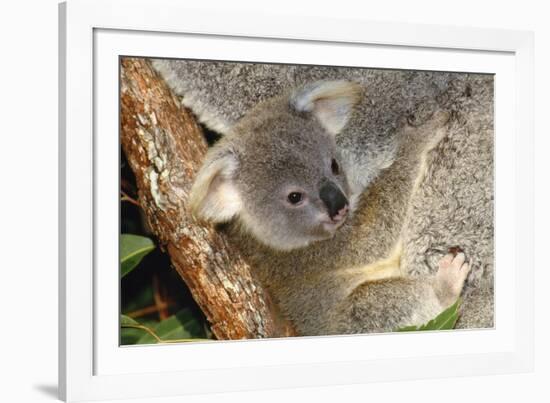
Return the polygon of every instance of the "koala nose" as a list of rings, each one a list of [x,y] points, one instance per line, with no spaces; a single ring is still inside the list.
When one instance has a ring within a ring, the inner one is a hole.
[[[341,191],[333,182],[328,182],[323,184],[320,190],[319,194],[321,199],[327,207],[330,218],[337,221],[343,218],[347,212],[348,201],[344,195]]]

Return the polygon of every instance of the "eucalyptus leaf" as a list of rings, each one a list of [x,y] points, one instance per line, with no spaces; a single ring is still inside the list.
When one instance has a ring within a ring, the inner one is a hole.
[[[131,326],[138,325],[138,322],[131,318],[125,315],[120,315],[120,345],[136,344],[139,339],[143,334],[143,330],[127,326]]]
[[[122,278],[129,273],[140,263],[143,258],[155,248],[155,246],[152,240],[146,237],[130,234],[122,234],[120,238],[120,254],[121,264],[120,273]]]
[[[132,325],[138,325],[139,323],[137,321],[130,317],[126,315],[121,314],[120,317],[120,323],[121,327]]]
[[[148,334],[144,327],[150,329],[155,327],[158,322],[151,321],[139,322],[125,315],[120,315],[120,345],[126,345],[137,344],[139,340],[144,334]]]
[[[153,329],[152,329],[157,336],[164,341],[184,339],[205,338],[206,336],[203,328],[200,323],[193,315],[189,309],[184,309],[162,321]],[[138,340],[138,344],[148,344],[155,343],[158,341],[150,334],[146,333]]]
[[[400,332],[413,331],[425,331],[444,330],[448,330],[453,329],[458,319],[459,313],[459,309],[462,302],[460,297],[456,302],[433,319],[423,325],[417,326],[407,326],[396,330]]]
[[[120,329],[120,345],[132,345],[137,344],[138,341],[143,334],[144,332],[143,330],[135,328],[128,328],[124,327]]]

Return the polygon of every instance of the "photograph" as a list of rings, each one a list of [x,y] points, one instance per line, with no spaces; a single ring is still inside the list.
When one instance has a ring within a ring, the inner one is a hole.
[[[58,101],[29,109],[28,94],[15,79],[17,96],[5,98],[25,106],[26,114],[7,120],[39,125],[29,131],[39,140],[18,148],[32,153],[6,171],[36,194],[15,200],[45,219],[40,186],[56,191],[58,246],[38,242],[31,256],[49,254],[58,261],[56,277],[39,270],[30,295],[44,307],[34,319],[58,325],[41,346],[26,337],[24,345],[57,356],[57,370],[34,390],[66,401],[163,400],[241,400],[246,393],[252,401],[331,401],[361,397],[436,401],[444,395],[461,402],[474,393],[487,399],[537,393],[548,377],[538,361],[546,361],[544,308],[544,244],[537,233],[547,229],[536,205],[547,147],[536,137],[535,111],[542,105],[533,73],[542,66],[535,61],[535,28],[516,20],[523,9],[507,10],[502,5],[442,11],[440,7],[390,7],[386,19],[370,6],[333,7],[253,3],[194,7],[174,0],[68,0],[57,7],[58,28],[54,67],[58,80]],[[45,116],[58,122],[58,142],[43,141]],[[30,56],[27,67],[36,69],[40,54],[21,46]],[[46,172],[40,158],[57,164],[57,175]],[[18,168],[31,168],[33,180],[20,180]],[[53,307],[37,291],[58,294]],[[29,231],[20,215],[10,214],[19,228]],[[37,225],[34,234],[39,237],[52,225]],[[41,69],[37,79],[44,84],[53,83]],[[56,179],[52,187],[35,175]],[[7,155],[21,160],[21,152]]]
[[[120,345],[150,344],[419,331],[451,331],[494,328],[494,74],[358,67],[136,57],[119,56],[120,188],[120,330]]]

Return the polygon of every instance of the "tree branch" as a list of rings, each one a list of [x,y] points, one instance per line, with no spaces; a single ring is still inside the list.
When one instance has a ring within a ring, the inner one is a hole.
[[[274,304],[270,303],[269,295],[254,277],[249,266],[219,233],[212,228],[195,222],[186,208],[188,196],[194,176],[203,161],[207,148],[201,130],[190,111],[183,108],[164,82],[152,68],[147,60],[136,58],[122,58],[121,66],[121,143],[130,165],[136,177],[139,200],[150,227],[169,254],[173,265],[190,289],[193,296],[211,324],[212,331],[218,339],[236,339],[292,336],[296,334],[289,323],[281,318]]]

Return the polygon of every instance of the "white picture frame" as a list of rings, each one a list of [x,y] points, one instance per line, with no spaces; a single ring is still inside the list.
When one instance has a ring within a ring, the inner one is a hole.
[[[287,18],[266,15],[220,14],[189,9],[180,2],[165,0],[71,0],[60,5],[60,150],[60,255],[59,388],[61,397],[67,401],[162,396],[302,386],[331,385],[437,377],[522,372],[533,370],[533,142],[533,35],[528,32],[311,18]],[[450,332],[304,338],[122,348],[118,346],[118,257],[113,254],[118,241],[118,181],[118,56],[191,57],[200,58],[328,64],[337,52],[339,63],[377,67],[487,72],[495,74],[496,180],[496,328]],[[260,52],[268,46],[269,57]]]

